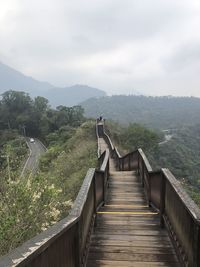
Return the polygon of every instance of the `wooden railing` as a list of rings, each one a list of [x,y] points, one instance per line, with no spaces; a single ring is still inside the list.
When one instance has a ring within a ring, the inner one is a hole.
[[[0,267],[9,267],[13,266],[22,267],[53,267],[57,266],[76,267],[84,266],[87,258],[88,247],[91,231],[95,220],[96,212],[100,206],[104,203],[106,196],[106,190],[108,181],[109,169],[109,150],[107,150],[101,155],[99,155],[99,167],[98,171],[93,168],[89,169],[87,173],[69,216],[22,245],[9,254],[0,259]],[[98,152],[100,151],[98,146]]]
[[[103,136],[111,151],[110,152],[115,161],[118,170],[127,171],[136,170],[140,178],[141,183],[144,188],[144,190],[148,204],[158,210],[160,214],[160,223],[161,227],[166,227],[172,240],[182,266],[196,267],[200,265],[200,210],[184,190],[181,185],[168,169],[162,169],[157,171],[153,171],[142,149],[139,149],[124,156],[121,156],[118,151],[113,145],[108,135],[104,132]]]

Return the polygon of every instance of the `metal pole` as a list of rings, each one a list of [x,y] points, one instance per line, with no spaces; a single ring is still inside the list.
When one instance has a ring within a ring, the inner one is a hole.
[[[7,158],[8,171],[9,183],[11,181],[10,168],[9,155],[6,156]]]
[[[0,157],[5,158],[7,159],[7,163],[8,175],[8,179],[9,183],[11,180],[10,168],[9,155],[3,155]]]
[[[25,137],[26,135],[26,126],[25,125],[21,126],[23,127],[23,131]]]

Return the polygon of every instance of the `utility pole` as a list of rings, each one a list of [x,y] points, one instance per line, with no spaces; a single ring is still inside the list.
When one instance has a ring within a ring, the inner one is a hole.
[[[8,176],[8,180],[10,183],[11,180],[10,167],[9,155],[3,155],[0,157],[8,159],[7,160]]]
[[[24,125],[22,126],[23,130],[23,133],[26,138],[26,126]]]

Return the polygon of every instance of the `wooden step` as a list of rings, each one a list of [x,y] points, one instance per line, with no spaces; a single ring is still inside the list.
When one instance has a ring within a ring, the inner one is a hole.
[[[118,267],[180,267],[179,263],[175,262],[152,262],[142,261],[144,262],[136,261],[129,261],[127,260],[123,261],[119,260],[121,261],[114,260],[116,261],[104,260],[89,260],[87,266],[88,267],[109,267],[113,266]]]

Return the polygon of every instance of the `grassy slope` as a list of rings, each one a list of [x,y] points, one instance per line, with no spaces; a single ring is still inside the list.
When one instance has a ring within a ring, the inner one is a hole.
[[[0,255],[5,254],[22,243],[61,219],[67,215],[79,190],[88,168],[95,167],[97,162],[96,153],[96,140],[93,120],[85,123],[75,131],[73,137],[61,145],[51,147],[47,153],[41,160],[41,171],[34,177],[29,177],[29,179],[23,179],[17,182],[12,182],[8,184],[6,179],[1,181],[0,200]]]

